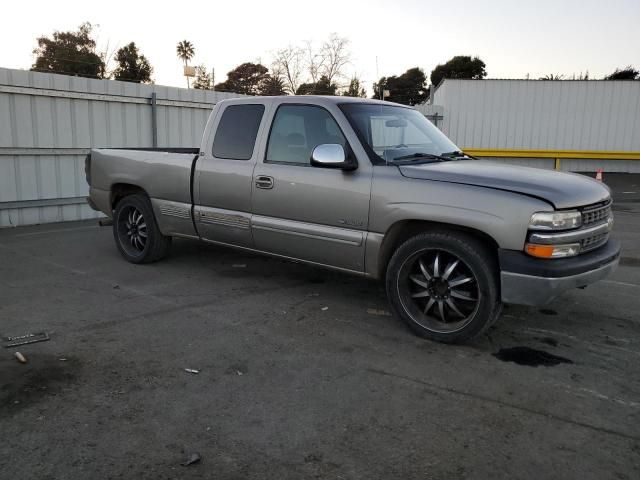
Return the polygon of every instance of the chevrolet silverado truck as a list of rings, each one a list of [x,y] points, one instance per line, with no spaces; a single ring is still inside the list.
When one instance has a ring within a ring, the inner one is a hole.
[[[583,287],[605,277],[618,266],[620,243],[609,237],[613,222],[610,191],[604,184],[581,175],[521,167],[472,158],[459,150],[444,134],[415,109],[387,102],[341,97],[289,96],[231,99],[216,104],[209,117],[199,149],[92,149],[86,160],[86,175],[90,188],[89,205],[111,218],[116,246],[127,262],[144,263],[160,260],[168,253],[172,237],[190,238],[331,268],[384,281],[392,312],[421,337],[448,343],[463,342],[479,334],[497,319],[504,304],[543,305],[568,289]]]

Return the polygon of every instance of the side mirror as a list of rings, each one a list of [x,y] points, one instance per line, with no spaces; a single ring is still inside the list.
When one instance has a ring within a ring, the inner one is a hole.
[[[327,168],[332,168],[346,170],[353,170],[357,168],[357,163],[352,159],[347,157],[341,144],[320,144],[314,148],[311,158],[311,165],[316,167]]]

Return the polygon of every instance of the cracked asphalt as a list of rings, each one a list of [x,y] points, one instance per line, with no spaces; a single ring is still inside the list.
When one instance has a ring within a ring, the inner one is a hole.
[[[170,258],[153,265],[137,266],[126,263],[116,251],[110,229],[80,222],[0,230],[0,336],[47,330],[52,340],[18,348],[29,360],[24,366],[13,358],[14,349],[0,349],[0,479],[134,478],[139,479],[205,478],[226,479],[460,479],[475,478],[640,479],[640,200],[625,183],[617,192],[615,236],[624,243],[620,269],[610,278],[584,290],[571,291],[544,308],[509,307],[489,333],[467,346],[445,346],[421,340],[390,315],[381,285],[371,281],[185,240],[176,240]],[[568,359],[571,363],[533,367],[500,360],[493,355],[502,348],[528,347]],[[193,451],[202,455],[199,463],[186,467],[180,465]]]

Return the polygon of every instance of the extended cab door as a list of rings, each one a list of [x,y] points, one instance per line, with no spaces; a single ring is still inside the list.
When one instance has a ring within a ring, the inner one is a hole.
[[[352,132],[346,121],[335,105],[298,104],[284,101],[279,106],[273,105],[270,116],[272,120],[266,144],[254,171],[252,205],[252,229],[257,249],[313,262],[356,271],[364,271],[364,249],[367,230],[372,168],[369,163],[360,158],[359,167],[352,171],[313,167],[310,163],[311,153],[318,144],[342,144],[348,155],[355,155],[344,131]],[[356,142],[355,135],[350,132],[351,142]]]
[[[263,125],[268,102],[252,99],[239,103],[235,101],[229,105],[222,104],[206,130],[211,138],[203,144],[201,155],[196,164],[194,183],[194,217],[199,234],[203,239],[246,247],[254,247],[250,228],[252,177],[256,161],[258,149],[255,145]]]

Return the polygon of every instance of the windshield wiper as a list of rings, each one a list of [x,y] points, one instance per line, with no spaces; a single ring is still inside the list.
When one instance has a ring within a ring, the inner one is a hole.
[[[417,152],[417,153],[410,154],[396,157],[388,163],[397,163],[398,160],[402,163],[409,163],[415,160],[428,159],[434,162],[450,161],[452,159],[442,156],[433,154]]]
[[[476,157],[469,155],[461,151],[454,151],[450,152],[442,153],[441,155],[445,157],[456,158],[466,158],[477,159]]]

